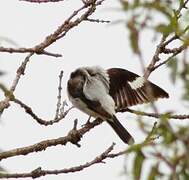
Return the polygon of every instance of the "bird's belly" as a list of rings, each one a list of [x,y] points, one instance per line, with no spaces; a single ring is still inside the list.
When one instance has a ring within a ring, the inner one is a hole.
[[[88,108],[87,106],[81,99],[77,98],[70,98],[70,100],[74,106],[83,112],[89,115],[90,116],[92,116],[96,118],[100,116],[99,115],[93,111]]]

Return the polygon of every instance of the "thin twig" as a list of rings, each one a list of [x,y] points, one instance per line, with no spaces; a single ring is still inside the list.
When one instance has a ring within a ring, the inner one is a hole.
[[[161,52],[162,45],[166,38],[165,36],[162,36],[161,40],[159,44],[156,49],[155,53],[150,63],[147,67],[144,73],[144,77],[147,79],[153,70],[154,67],[156,63],[160,60],[159,55]]]
[[[39,55],[46,55],[54,57],[62,57],[62,56],[61,54],[57,54],[46,51],[45,50],[39,51],[37,49],[33,48],[10,48],[2,47],[1,45],[0,50],[0,52],[15,53],[35,53]]]
[[[48,53],[45,51],[43,50],[59,39],[66,35],[67,32],[74,27],[78,25],[83,21],[87,19],[96,9],[97,6],[101,5],[104,0],[98,0],[100,1],[95,0],[93,1],[89,1],[88,4],[85,4],[77,10],[72,13],[63,24],[58,27],[53,33],[45,38],[45,40],[32,48],[29,48],[30,50],[32,49],[32,51],[25,59],[23,63],[19,69],[17,70],[17,74],[10,89],[10,91],[14,92],[15,89],[22,74],[24,74],[24,71],[29,60],[31,56],[35,53],[40,54],[41,52],[45,53],[45,52],[50,55],[51,54],[52,56],[52,53]],[[4,100],[0,102],[0,112],[2,113],[4,109],[9,107],[9,97],[6,97],[5,100]],[[77,19],[72,22],[71,21],[73,18],[77,16],[80,12],[84,10],[85,9],[87,10],[82,14]]]
[[[183,4],[180,3],[180,6],[177,12],[180,13],[183,8],[187,9],[186,8],[186,5],[189,1],[189,0],[187,0],[183,2]]]
[[[102,123],[102,121],[101,119],[97,119],[92,122],[87,124],[83,127],[77,130],[75,128],[75,132],[73,134],[74,129],[70,130],[72,131],[71,133],[69,132],[67,136],[58,138],[57,139],[45,140],[35,144],[28,146],[20,148],[18,148],[11,150],[3,152],[0,152],[0,160],[20,155],[26,155],[30,153],[42,151],[46,150],[47,147],[55,146],[60,145],[65,145],[69,142],[75,142],[72,144],[76,145],[76,142],[79,142],[83,135],[96,126]]]
[[[65,145],[69,142],[73,144],[78,146],[78,142],[80,141],[84,134],[88,132],[93,128],[96,126],[100,125],[103,121],[100,119],[98,118],[92,122],[88,123],[87,123],[82,127],[83,128],[77,129],[77,121],[78,120],[74,121],[74,125],[73,129],[69,132],[67,136],[49,140],[42,141],[33,145],[25,147],[15,149],[3,152],[0,152],[0,161],[4,159],[20,155],[26,155],[35,152],[46,150],[46,148],[53,146],[61,145]],[[133,145],[134,146],[129,146],[128,149],[125,150],[115,154],[111,154],[109,157],[111,158],[124,154],[128,153],[135,149],[137,147],[142,147],[147,146],[153,144],[153,143],[150,138],[150,140],[149,141],[145,140],[142,143]],[[151,131],[153,131],[156,124],[155,123]]]
[[[95,0],[92,4],[92,2],[89,4],[85,4],[77,10],[74,11],[61,26],[59,26],[57,30],[52,33],[51,35],[47,36],[43,42],[33,48],[38,50],[40,50],[39,51],[44,49],[53,43],[57,40],[61,38],[66,35],[67,32],[74,27],[78,25],[83,21],[89,17],[96,9],[96,6],[102,5],[101,4],[104,0],[103,1],[99,1]],[[88,9],[82,15],[75,20],[71,22],[71,21],[76,15],[84,9]]]
[[[172,49],[172,52],[173,54],[165,60],[157,65],[153,67],[152,71],[153,71],[163,65],[167,63],[171,60],[173,60],[173,57],[177,56],[179,53],[183,51],[187,48],[188,48],[188,46],[184,44],[185,45],[183,45],[178,48],[176,48]]]
[[[23,74],[24,76],[24,74],[27,64],[32,56],[33,56],[34,53],[30,53],[25,59],[17,70],[15,79],[13,81],[9,91],[9,94],[13,94],[13,93],[15,90],[16,86],[17,86],[20,79]],[[3,112],[5,108],[8,108],[10,104],[9,105],[10,98],[9,96],[5,96],[7,97],[2,101],[0,101],[0,110],[1,114]]]
[[[86,21],[94,22],[99,23],[110,23],[112,21],[106,20],[95,19],[87,18]]]
[[[88,3],[83,5],[83,6],[76,10],[65,20],[63,24],[58,27],[55,31],[44,39],[44,41],[35,46],[31,48],[19,48],[21,49],[5,48],[1,47],[2,52],[12,52],[23,53],[28,52],[40,54],[53,55],[56,57],[57,55],[59,58],[59,54],[54,54],[44,51],[45,47],[46,48],[59,39],[66,35],[67,32],[74,27],[78,25],[83,21],[87,19],[96,9],[97,6],[101,5],[104,0],[96,1],[98,0],[92,0],[94,1],[89,1]],[[87,9],[82,15],[72,22],[71,21],[73,18],[77,16],[82,10]],[[40,1],[35,1],[38,2]]]
[[[54,125],[52,124],[57,123],[66,117],[66,116],[70,111],[73,107],[71,107],[63,113],[62,114],[61,113],[59,117],[51,120],[45,120],[41,118],[40,118],[33,112],[32,108],[25,104],[21,101],[18,99],[15,98],[11,100],[17,104],[19,104],[23,109],[24,107],[25,112],[31,116],[32,118],[33,116],[33,119],[37,121],[39,124],[47,126],[50,125]]]
[[[167,158],[168,157],[163,156],[162,153],[157,153],[159,152],[155,153],[152,153],[153,156],[156,157],[162,161],[164,161],[171,169],[175,167],[174,166]]]
[[[131,109],[127,108],[129,109],[122,110],[121,112],[128,112],[138,115],[151,117],[156,118],[161,118],[166,116],[168,119],[178,119],[180,120],[189,119],[189,114],[187,115],[188,114],[184,115],[173,115],[169,113],[164,113],[160,114],[154,113],[149,113],[141,111],[139,111]]]
[[[62,89],[62,85],[63,71],[61,71],[59,77],[58,93],[57,100],[58,98],[57,103],[57,107],[55,117],[54,119],[57,119],[59,116],[61,105],[61,99]]]
[[[148,78],[152,71],[154,71],[154,68],[156,64],[160,59],[159,56],[164,50],[166,51],[165,49],[167,45],[174,41],[175,40],[180,38],[178,37],[184,34],[189,30],[189,26],[187,26],[183,31],[178,34],[180,35],[176,34],[170,38],[171,39],[166,40],[167,37],[163,35],[159,44],[156,49],[155,53],[152,59],[147,67],[145,71],[144,76],[147,79]],[[178,8],[177,12],[180,13],[183,8],[186,8],[186,5],[189,1],[189,0],[187,0]],[[183,50],[180,51],[179,49],[177,54],[177,50],[175,53],[174,57],[175,56],[180,53],[180,52],[185,49],[180,48]],[[166,63],[166,62],[162,64],[162,65]]]
[[[20,67],[18,68],[16,76],[14,80],[13,81],[12,85],[10,89],[11,92],[14,92],[16,87],[17,86],[20,79],[21,75],[24,75],[27,63],[28,63],[30,59],[33,55],[35,53],[30,53],[25,59],[22,63]]]
[[[90,167],[91,166],[95,164],[104,163],[104,160],[108,158],[110,154],[110,153],[113,149],[115,144],[113,144],[109,147],[102,153],[89,162],[87,162],[84,164],[77,166],[69,168],[62,169],[58,170],[44,170],[40,167],[39,167],[32,171],[28,173],[0,173],[0,178],[23,178],[30,177],[34,179],[42,176],[50,175],[54,175],[66,173],[70,173],[77,172]]]

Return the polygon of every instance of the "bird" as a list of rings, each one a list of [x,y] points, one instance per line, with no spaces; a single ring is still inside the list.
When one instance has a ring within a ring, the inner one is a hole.
[[[127,131],[119,121],[116,116],[116,112],[119,112],[131,106],[155,101],[159,98],[168,98],[169,96],[167,92],[158,86],[151,82],[145,78],[125,69],[119,68],[111,68],[106,70],[100,66],[88,66],[84,67],[80,67],[78,68],[70,74],[70,77],[67,83],[67,89],[68,97],[71,102],[73,106],[77,108],[83,112],[95,118],[99,118],[107,122],[113,129],[124,143],[130,145],[134,144],[134,139],[131,134]]]

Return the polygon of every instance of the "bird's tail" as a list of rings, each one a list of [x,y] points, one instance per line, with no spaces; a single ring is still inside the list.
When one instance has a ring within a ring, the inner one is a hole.
[[[113,115],[113,119],[109,120],[107,120],[108,124],[112,127],[117,134],[122,140],[123,142],[130,145],[134,143],[134,139],[133,138],[130,134],[122,125],[118,120],[115,115],[114,117]]]

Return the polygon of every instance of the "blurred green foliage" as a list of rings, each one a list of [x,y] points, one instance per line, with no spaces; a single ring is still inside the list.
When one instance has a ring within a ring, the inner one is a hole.
[[[132,0],[134,1],[128,0],[119,0],[122,6],[122,11],[124,11],[126,15],[125,21],[127,29],[129,32],[129,36],[130,46],[134,54],[141,55],[140,45],[140,40],[141,32],[145,30],[149,30],[157,37],[163,35],[166,37],[170,37],[174,35],[179,37],[177,43],[176,41],[177,46],[173,45],[173,47],[178,47],[178,45],[184,44],[188,46],[189,42],[189,12],[187,8],[188,3],[185,4],[186,0]],[[178,78],[183,84],[183,99],[187,101],[189,100],[189,62],[186,56],[182,57],[182,52],[180,56],[171,58],[167,64],[170,71],[170,78],[174,84]]]
[[[151,131],[146,131],[147,138],[143,143],[134,145],[129,147],[126,151],[126,156],[132,156],[133,162],[132,171],[132,179],[137,180],[143,179],[154,180],[160,178],[160,179],[181,180],[179,179],[187,180],[189,177],[189,127],[178,126],[174,129],[169,119],[169,114],[167,114],[159,120],[158,125],[155,123]],[[131,168],[131,162],[126,161],[125,167]],[[147,165],[146,166],[146,162],[151,160],[154,162],[150,165]],[[147,170],[143,171],[143,167],[147,166]],[[129,171],[128,169],[124,172],[128,175]]]
[[[189,61],[187,52],[187,48],[174,56],[172,56],[179,47],[183,45],[188,46],[189,44],[189,2],[186,0],[119,0],[121,4],[122,9],[125,13],[125,19],[126,29],[129,33],[130,48],[135,55],[141,55],[141,49],[140,51],[142,31],[151,31],[151,33],[156,39],[156,44],[160,43],[159,39],[163,36],[167,40],[168,40],[175,36],[176,41],[174,40],[167,44],[165,48],[173,50],[172,52],[165,51],[161,51],[160,62],[167,61],[165,65],[168,69],[170,73],[170,81],[175,85],[181,82],[183,86],[182,90],[178,93],[181,93],[183,98],[180,100],[188,103],[189,97]],[[142,115],[138,117],[141,130],[146,133],[147,138],[143,143],[131,146],[127,149],[126,156],[132,156],[132,163],[127,161],[124,167],[128,168],[125,172],[125,174],[135,180],[145,179],[150,180],[162,179],[171,180],[189,180],[189,124],[184,121],[182,126],[175,125],[171,122],[169,113],[167,113],[158,120],[158,125],[154,124],[153,130],[149,130],[149,125],[143,122]],[[146,164],[150,161],[153,163]]]

